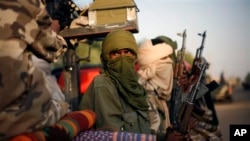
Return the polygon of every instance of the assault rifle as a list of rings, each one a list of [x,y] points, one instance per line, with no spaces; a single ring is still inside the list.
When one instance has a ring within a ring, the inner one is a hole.
[[[189,124],[190,118],[191,118],[194,107],[194,100],[195,100],[198,93],[201,88],[203,79],[205,72],[208,67],[208,63],[207,62],[203,63],[199,63],[197,62],[195,63],[196,67],[200,70],[200,73],[197,82],[193,85],[191,86],[191,90],[189,94],[188,95],[187,99],[183,101],[178,114],[178,119],[179,127],[177,127],[177,130],[182,133],[185,134],[187,132]]]
[[[190,90],[190,86],[196,83],[196,82],[198,78],[200,73],[200,69],[198,68],[196,64],[199,63],[201,64],[206,62],[206,60],[202,56],[202,52],[204,48],[204,46],[206,35],[206,31],[204,31],[203,34],[198,33],[199,36],[202,36],[202,40],[201,45],[199,48],[197,48],[195,57],[193,61],[192,67],[190,73],[188,75],[188,80],[189,78],[188,83],[190,84],[183,86],[183,91],[185,92],[189,92]],[[204,86],[203,85],[203,89],[200,90],[201,95],[207,92],[209,90]]]
[[[202,57],[202,52],[204,48],[204,46],[206,35],[206,31],[204,31],[203,34],[199,33],[197,34],[200,36],[202,36],[202,40],[201,45],[196,51],[196,54],[193,62],[191,71],[191,75],[195,75],[198,76],[200,72],[196,65],[195,65],[198,61],[198,63],[202,63],[204,61]]]
[[[183,33],[178,33],[177,35],[181,36],[183,38],[182,43],[182,47],[177,53],[177,58],[175,66],[174,77],[174,84],[171,96],[170,103],[170,121],[173,127],[176,128],[180,125],[179,124],[177,120],[179,110],[181,105],[182,99],[182,95],[183,93],[180,87],[177,83],[178,83],[178,78],[183,74],[184,66],[184,58],[186,46],[186,30],[184,30]]]
[[[178,77],[182,75],[184,68],[184,60],[186,45],[186,35],[187,37],[186,33],[186,29],[182,32],[184,33],[178,33],[177,35],[181,36],[183,38],[182,43],[182,47],[177,53],[177,61],[175,67],[174,78],[178,79]]]

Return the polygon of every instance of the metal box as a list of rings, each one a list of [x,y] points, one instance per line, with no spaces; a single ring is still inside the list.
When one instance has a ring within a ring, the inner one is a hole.
[[[138,10],[134,1],[132,0],[95,0],[90,6],[88,11],[89,25],[92,27],[94,27],[105,26],[106,28],[111,27],[109,28],[116,27],[123,27],[127,25],[132,23],[137,25],[137,15]],[[137,28],[136,30],[138,31],[138,25]]]

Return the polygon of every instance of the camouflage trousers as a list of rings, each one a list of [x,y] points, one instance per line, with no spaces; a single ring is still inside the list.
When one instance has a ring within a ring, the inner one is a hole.
[[[1,52],[0,55],[0,140],[6,139],[13,136],[17,135],[21,133],[30,132],[51,125],[55,123],[63,116],[69,111],[69,105],[65,101],[61,101],[53,99],[48,86],[47,79],[45,79],[45,76],[42,71],[36,68],[32,63],[31,54],[27,52],[24,52],[16,58],[12,56],[3,55]],[[5,49],[4,54],[8,54]]]

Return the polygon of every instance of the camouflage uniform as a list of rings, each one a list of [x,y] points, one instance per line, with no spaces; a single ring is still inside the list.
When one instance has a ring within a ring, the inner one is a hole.
[[[66,44],[63,38],[57,35],[51,28],[51,19],[47,13],[46,10],[44,1],[40,0],[1,0],[0,3],[0,69],[0,140],[5,139],[18,134],[26,132],[31,132],[37,129],[53,124],[69,111],[67,102],[52,99],[44,74],[37,68],[33,64],[31,54],[35,54],[36,56],[45,60],[48,62],[55,62],[66,50]]]

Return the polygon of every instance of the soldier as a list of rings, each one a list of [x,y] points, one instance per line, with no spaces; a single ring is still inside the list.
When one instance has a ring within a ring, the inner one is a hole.
[[[146,89],[147,93],[147,99],[150,106],[149,111],[150,125],[151,131],[157,134],[166,134],[170,137],[173,130],[170,120],[169,104],[173,87],[173,83],[174,67],[176,59],[175,50],[177,47],[177,43],[168,37],[164,36],[159,36],[153,39],[148,39],[142,42],[138,50],[138,57],[137,62],[139,66],[138,75],[139,73],[139,83]],[[190,122],[190,127],[196,122],[192,119]],[[186,140],[188,140],[190,136],[186,133]],[[178,137],[170,139],[173,140],[178,140]],[[179,132],[174,130],[177,134]],[[179,138],[180,140],[180,135]]]
[[[138,75],[135,69],[135,62],[137,58],[137,53],[138,47],[133,34],[128,31],[122,30],[117,30],[108,34],[105,38],[102,45],[102,51],[101,58],[103,65],[103,69],[101,70],[101,74],[96,76],[91,83],[81,101],[80,105],[80,109],[90,109],[96,112],[97,120],[95,125],[95,129],[109,131],[128,132],[132,133],[152,135],[159,140],[165,141],[166,140],[170,141],[181,140],[185,138],[178,132],[174,131],[167,137],[165,133],[161,134],[158,132],[153,132],[150,127],[149,119],[148,115],[149,109],[149,105],[147,101],[147,94],[145,90],[142,85],[138,83]]]
[[[173,42],[170,38],[168,44],[164,42],[157,38],[149,40],[145,40],[141,45],[138,50],[138,57],[137,62],[139,66],[138,75],[139,73],[139,83],[146,89],[148,97],[148,101],[152,107],[149,111],[150,118],[155,118],[154,123],[151,123],[151,130],[155,132],[161,132],[166,133],[166,129],[170,126],[169,112],[169,108],[167,105],[167,101],[170,101],[173,84],[173,61],[170,55],[174,54],[173,48],[176,48],[176,42]]]
[[[99,75],[96,76],[91,83],[83,97],[80,104],[80,109],[90,109],[95,111],[97,115],[97,121],[95,127],[96,129],[105,128],[108,130],[113,130],[133,132],[142,133],[150,133],[147,122],[147,115],[148,105],[146,101],[146,94],[143,88],[137,81],[137,75],[134,66],[137,50],[137,45],[133,34],[128,31],[122,30],[118,30],[112,32],[107,35],[102,44],[102,51],[101,58],[103,65],[103,67]],[[140,117],[140,122],[136,122],[139,120]]]
[[[66,51],[67,47],[66,43],[63,38],[57,35],[51,28],[52,21],[46,10],[44,0],[16,0],[12,1],[6,0],[1,0],[0,3],[0,26],[1,30],[0,39],[0,105],[0,140],[8,138],[24,132],[30,132],[53,124],[59,120],[64,115],[69,112],[69,105],[63,100],[58,100],[51,98],[53,97],[45,78],[42,71],[34,66],[33,61],[31,56],[34,55],[51,63],[56,62],[61,55]]]

